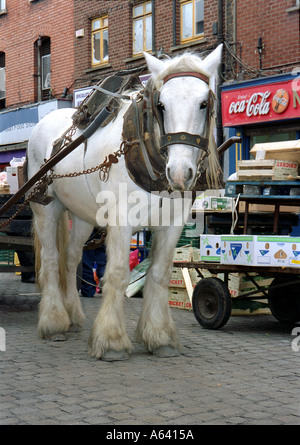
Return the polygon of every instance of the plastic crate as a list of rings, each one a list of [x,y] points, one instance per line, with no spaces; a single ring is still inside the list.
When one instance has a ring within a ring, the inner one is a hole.
[[[13,265],[14,263],[14,251],[8,250],[0,250],[0,264],[5,265]]]

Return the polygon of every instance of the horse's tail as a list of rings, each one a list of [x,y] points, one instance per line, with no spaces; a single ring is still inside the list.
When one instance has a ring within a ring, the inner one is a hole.
[[[69,236],[69,223],[68,212],[64,211],[60,216],[57,223],[57,231],[56,242],[57,248],[59,252],[59,268],[60,286],[63,293],[66,291],[67,285],[67,272],[66,267],[67,251],[67,247]]]
[[[67,286],[66,269],[66,254],[67,244],[69,236],[68,219],[68,213],[65,211],[61,213],[61,214],[57,222],[56,243],[57,248],[59,252],[59,270],[60,286],[62,291],[65,291]],[[42,246],[36,229],[35,228],[35,223],[33,220],[33,238],[34,242],[35,262],[35,271],[37,279],[37,282],[42,289],[45,282],[47,271],[44,270],[43,265],[41,259],[41,250]]]

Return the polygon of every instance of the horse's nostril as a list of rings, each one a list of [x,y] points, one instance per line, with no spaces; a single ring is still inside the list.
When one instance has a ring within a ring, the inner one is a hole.
[[[170,167],[168,167],[167,170],[167,177],[170,178]]]
[[[192,179],[193,175],[193,169],[191,168],[189,168],[189,175],[187,179],[188,180]]]

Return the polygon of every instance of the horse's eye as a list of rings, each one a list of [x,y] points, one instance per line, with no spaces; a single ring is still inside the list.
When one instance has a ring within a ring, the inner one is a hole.
[[[201,109],[205,109],[206,108],[208,103],[205,101],[201,103],[200,108]]]
[[[164,111],[165,109],[164,105],[160,102],[159,101],[157,105],[160,110]]]

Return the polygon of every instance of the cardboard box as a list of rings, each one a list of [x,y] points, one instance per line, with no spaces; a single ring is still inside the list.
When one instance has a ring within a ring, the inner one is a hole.
[[[273,159],[295,161],[300,164],[300,140],[294,140],[292,141],[285,141],[266,143],[255,144],[249,152],[256,157],[257,150],[265,150],[265,159]]]
[[[259,266],[267,266],[290,267],[300,267],[300,237],[271,236],[261,236],[257,235],[255,242],[255,264]]]
[[[23,166],[20,166],[16,167],[6,167],[7,178],[7,182],[10,188],[10,194],[13,194],[17,192],[22,185],[24,185],[23,168]]]
[[[205,211],[206,210],[231,210],[232,206],[232,198],[224,197],[225,189],[213,190],[208,189],[197,196],[193,204],[192,209],[193,210]]]
[[[183,276],[182,269],[178,267],[173,267],[172,272],[171,278],[169,283],[169,287],[180,288],[186,288],[185,281]],[[188,272],[191,279],[191,282],[193,286],[194,287],[201,277],[199,277],[196,270],[194,269],[189,269]]]
[[[212,196],[214,197],[208,196],[202,196],[202,195],[198,197],[197,196],[193,204],[192,209],[192,210],[209,211],[228,211],[232,209],[232,198],[226,197]]]
[[[169,292],[168,296],[169,306],[176,308],[188,310],[192,311],[192,305],[191,303],[187,292],[186,289],[174,288],[169,288]]]
[[[172,269],[172,273],[171,278],[169,283],[169,287],[180,288],[185,288],[185,283],[182,272],[181,268],[177,267],[175,267]]]
[[[215,197],[211,197],[210,200],[210,209],[213,210],[220,210],[227,211],[232,209],[232,198],[226,197],[219,197],[221,198]]]
[[[256,290],[257,288],[254,284],[249,277],[242,273],[230,273],[228,276],[228,288],[232,297],[235,298],[249,292]],[[269,286],[274,278],[269,278],[263,277],[255,273],[250,273],[252,279],[261,287]],[[255,296],[262,296],[264,292],[259,292],[252,297],[255,298]]]
[[[200,261],[200,248],[193,247],[195,248],[193,248],[192,257],[192,261],[196,262]]]
[[[200,235],[200,261],[209,262],[220,262],[221,260],[221,235],[215,235],[203,234],[205,235]]]
[[[288,176],[297,176],[298,170],[298,162],[286,160],[268,159],[262,160],[246,160],[238,162],[238,166],[237,175],[238,181],[249,180],[248,181],[269,179],[274,180],[287,180]]]
[[[181,247],[179,248],[175,248],[174,251],[173,262],[187,262],[191,261],[192,257],[193,248],[191,247]]]
[[[253,265],[254,251],[254,236],[246,235],[221,235],[221,263],[228,264],[249,265]]]

